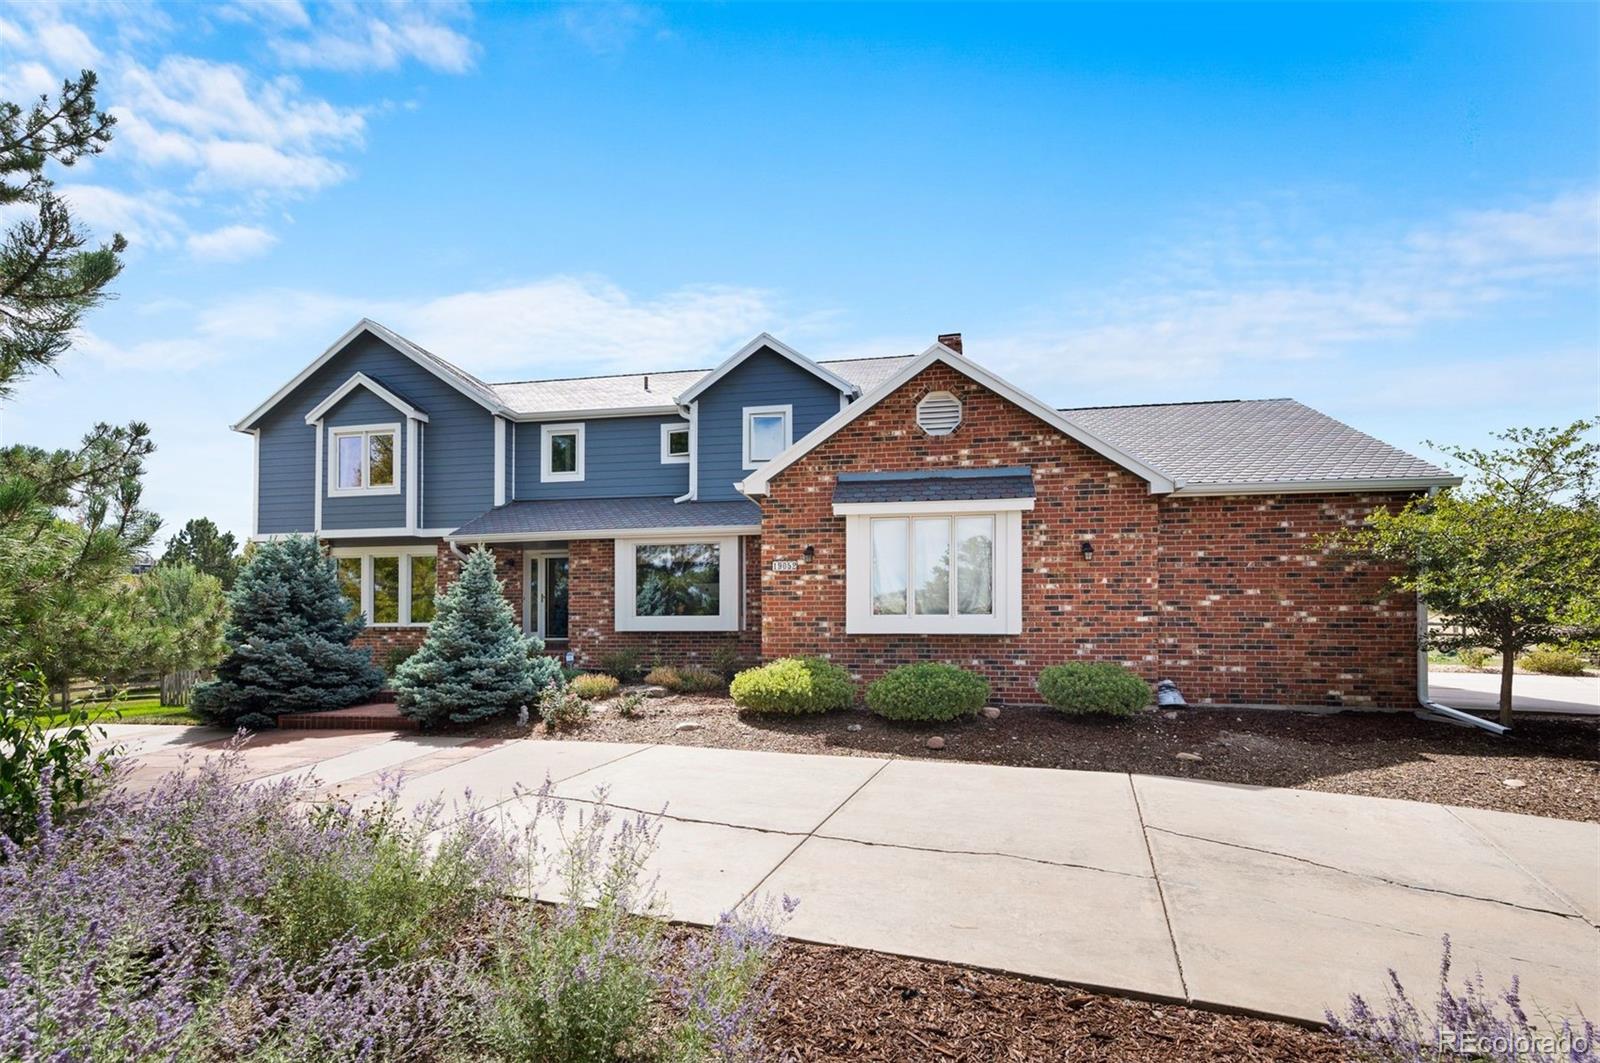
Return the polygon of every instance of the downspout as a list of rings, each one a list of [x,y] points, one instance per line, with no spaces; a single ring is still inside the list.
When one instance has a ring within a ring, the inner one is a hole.
[[[698,490],[698,399],[691,402],[687,408],[687,417],[689,425],[690,454],[689,469],[689,489],[687,493],[674,499],[675,504],[697,500]]]
[[[1417,595],[1417,699],[1420,706],[1414,714],[1421,719],[1483,729],[1497,736],[1502,736],[1510,729],[1500,724],[1432,700],[1429,691],[1428,657],[1426,643],[1428,624],[1428,612],[1422,598]],[[1429,498],[1436,493],[1437,488],[1430,488],[1428,492]]]

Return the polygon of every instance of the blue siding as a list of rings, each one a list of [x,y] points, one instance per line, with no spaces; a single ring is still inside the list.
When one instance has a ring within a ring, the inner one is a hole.
[[[840,391],[784,357],[766,349],[751,356],[700,396],[698,436],[699,447],[698,498],[707,502],[741,498],[733,485],[750,474],[742,465],[743,408],[747,406],[793,405],[792,438],[797,441],[840,410]]]
[[[406,521],[405,501],[407,454],[412,441],[408,439],[404,414],[376,395],[362,388],[354,391],[329,411],[324,420],[324,441],[325,471],[320,483],[324,493],[322,526],[326,529],[357,529],[402,528]],[[396,459],[397,471],[402,493],[365,496],[330,496],[326,493],[328,480],[326,470],[332,467],[336,459],[332,443],[332,429],[341,426],[387,424],[397,424],[401,431]]]
[[[455,527],[493,506],[493,434],[491,413],[376,337],[363,333],[261,419],[259,529],[262,534],[312,531],[314,491],[325,490],[325,475],[314,469],[315,430],[303,422],[305,414],[359,370],[428,414],[431,421],[422,426],[423,455],[421,524],[425,528]],[[383,496],[373,499],[324,499],[324,525],[329,528],[377,527],[342,511],[335,519],[333,505],[349,502],[395,504],[399,507],[392,523],[381,525],[398,529],[404,526],[403,496]],[[359,400],[377,402],[387,413],[367,421],[353,417],[348,423],[373,423],[405,420],[398,411],[365,392],[355,392],[339,408]]]
[[[541,483],[541,423],[523,422],[514,425],[515,499],[652,496],[679,496],[688,492],[688,463],[663,464],[660,459],[660,426],[665,423],[682,424],[683,418],[659,416],[591,419],[585,422],[585,476],[584,481]],[[579,422],[564,420],[556,423],[570,424]]]

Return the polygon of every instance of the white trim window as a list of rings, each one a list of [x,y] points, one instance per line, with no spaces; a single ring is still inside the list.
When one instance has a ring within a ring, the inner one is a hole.
[[[576,482],[585,480],[585,425],[581,423],[547,424],[541,426],[541,450],[540,476],[541,482]]]
[[[397,494],[401,492],[400,464],[401,458],[400,424],[388,424],[329,427],[327,494],[332,497]]]
[[[350,616],[363,615],[370,626],[381,627],[427,626],[434,619],[436,606],[437,554],[431,547],[337,548],[331,550],[340,587],[351,604]]]
[[[662,464],[689,464],[691,457],[691,435],[689,422],[685,421],[665,422],[660,427],[660,460]]]
[[[742,562],[739,537],[701,538],[682,536],[662,536],[632,540],[618,539],[615,543],[615,628],[619,631],[734,631],[739,629]]]
[[[745,470],[754,470],[776,457],[793,443],[793,418],[792,405],[773,405],[767,406],[744,407],[742,425],[742,463]]]
[[[846,631],[852,634],[1019,634],[1021,630],[1021,508],[997,508],[1007,503],[988,502],[986,511],[959,505],[937,511],[932,504],[852,506],[846,516]]]

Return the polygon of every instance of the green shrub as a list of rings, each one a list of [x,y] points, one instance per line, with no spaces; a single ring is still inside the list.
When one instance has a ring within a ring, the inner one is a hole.
[[[610,697],[617,693],[620,685],[616,677],[606,674],[590,673],[576,676],[567,685],[574,695],[585,700],[599,700]]]
[[[39,670],[27,668],[0,676],[0,748],[6,752],[0,767],[0,833],[19,842],[38,830],[40,813],[48,807],[57,820],[91,797],[106,782],[109,751],[96,752],[91,743],[105,733],[92,725],[91,710],[85,702],[74,702],[64,716],[52,716],[46,680]]]
[[[1467,667],[1477,669],[1483,668],[1494,655],[1491,650],[1479,647],[1468,647],[1458,651],[1457,658],[1461,664]]]
[[[854,689],[848,672],[840,666],[819,658],[781,658],[763,666],[740,672],[730,684],[730,694],[740,708],[758,712],[793,714],[817,713],[846,707],[853,701]]]
[[[1526,671],[1541,674],[1563,676],[1581,676],[1585,674],[1585,659],[1575,651],[1568,649],[1544,646],[1529,651],[1519,659],[1518,664]]]
[[[708,664],[709,670],[720,675],[725,682],[729,681],[748,664],[740,654],[736,645],[725,643],[712,652]]]
[[[598,658],[598,671],[612,676],[624,683],[635,682],[643,672],[640,653],[637,649],[624,647],[601,654]]]
[[[1037,683],[1038,691],[1050,705],[1063,712],[1071,714],[1094,713],[1123,716],[1130,715],[1150,704],[1152,695],[1149,685],[1139,676],[1118,664],[1110,662],[1077,662],[1045,668],[1041,673]]]
[[[560,731],[572,729],[586,721],[591,712],[589,704],[574,692],[570,686],[553,685],[543,690],[539,697],[538,709],[540,717],[549,731]]]
[[[381,666],[386,675],[392,679],[401,665],[416,653],[417,647],[396,646],[391,648],[384,654]]]
[[[675,693],[695,693],[721,690],[726,685],[722,676],[711,670],[696,666],[675,667],[671,666],[656,666],[645,677],[645,681],[652,685],[659,686]]]
[[[977,673],[950,664],[923,662],[897,667],[869,685],[865,697],[868,708],[877,715],[893,720],[942,721],[975,714],[989,698],[989,685],[986,679]]]
[[[646,699],[643,694],[636,691],[622,695],[617,702],[617,711],[623,718],[632,719],[642,715],[642,709]]]

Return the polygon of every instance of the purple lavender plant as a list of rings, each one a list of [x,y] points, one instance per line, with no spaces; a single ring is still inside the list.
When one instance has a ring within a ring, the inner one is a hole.
[[[1430,1019],[1409,996],[1394,969],[1388,969],[1389,987],[1384,1011],[1375,1009],[1360,995],[1351,995],[1348,1014],[1341,1016],[1329,1010],[1325,1017],[1331,1031],[1347,1043],[1358,1060],[1415,1062],[1474,1060],[1484,1063],[1595,1063],[1600,1057],[1594,1024],[1586,1019],[1534,1026],[1521,1002],[1519,980],[1514,976],[1509,988],[1493,995],[1486,989],[1481,971],[1466,980],[1459,993],[1451,988],[1449,979],[1452,963],[1450,937],[1443,938],[1438,999]]]

